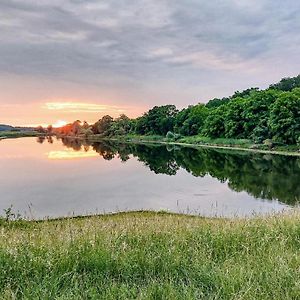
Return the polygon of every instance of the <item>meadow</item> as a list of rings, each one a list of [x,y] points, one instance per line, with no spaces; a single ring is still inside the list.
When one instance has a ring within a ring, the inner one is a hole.
[[[300,214],[297,210],[290,213],[265,217],[256,217],[249,219],[215,219],[158,212],[136,212],[97,216],[40,221],[10,220],[10,215],[0,220],[0,293],[3,299],[300,299]]]
[[[12,138],[29,137],[39,136],[41,134],[35,131],[0,131],[0,140],[3,139]]]

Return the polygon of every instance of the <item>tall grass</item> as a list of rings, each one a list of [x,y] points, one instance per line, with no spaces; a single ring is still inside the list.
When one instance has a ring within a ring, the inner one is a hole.
[[[300,215],[296,212],[290,215],[244,220],[209,219],[160,213],[148,213],[132,213],[76,219],[69,219],[39,222],[9,221],[2,220],[0,224],[0,294],[5,299],[165,299],[299,299],[300,291]]]
[[[221,138],[213,139],[197,135],[195,136],[184,137],[179,140],[179,141],[184,143],[199,144],[206,144],[211,145],[209,144],[218,145],[237,146],[251,147],[250,146],[254,144],[251,140],[245,139],[239,139]]]

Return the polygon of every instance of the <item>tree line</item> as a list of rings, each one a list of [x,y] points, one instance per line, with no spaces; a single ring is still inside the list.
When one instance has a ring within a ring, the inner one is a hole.
[[[119,117],[114,119],[108,115],[104,116],[94,124],[90,125],[86,122],[82,123],[79,120],[55,130],[57,133],[64,135],[91,135],[95,134],[108,137],[113,136],[121,136],[129,134],[165,136],[176,140],[183,136],[189,136],[198,135],[211,138],[250,139],[256,143],[261,143],[266,140],[270,139],[277,142],[287,144],[300,144],[300,75],[292,78],[283,78],[279,83],[271,85],[266,89],[250,88],[241,92],[235,92],[231,97],[211,99],[206,105],[201,103],[178,110],[175,105],[155,106],[140,117],[132,119],[123,114]]]

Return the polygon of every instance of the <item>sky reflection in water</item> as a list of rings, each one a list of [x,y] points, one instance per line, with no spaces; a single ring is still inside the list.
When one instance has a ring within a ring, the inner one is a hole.
[[[295,157],[267,155],[219,150],[182,148],[171,146],[126,145],[106,142],[89,144],[74,140],[67,140],[23,138],[12,140],[4,140],[0,142],[0,188],[1,192],[0,205],[1,212],[12,204],[15,210],[34,218],[56,217],[74,214],[78,215],[92,213],[98,213],[148,209],[198,214],[205,216],[247,216],[257,213],[267,213],[281,211],[297,204],[300,197],[300,159]]]

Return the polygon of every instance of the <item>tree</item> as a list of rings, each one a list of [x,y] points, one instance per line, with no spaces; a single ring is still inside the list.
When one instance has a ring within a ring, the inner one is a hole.
[[[268,123],[270,127],[271,133],[274,139],[286,143],[296,144],[297,139],[300,135],[300,98],[298,94],[298,90],[293,92],[288,92],[281,94],[274,104],[271,107],[270,118]]]
[[[285,143],[291,144],[295,144],[299,138],[299,110],[300,88],[300,75],[293,78],[283,78],[279,83],[272,85],[269,89],[261,91],[257,88],[250,88],[243,91],[237,91],[230,97],[210,100],[206,105],[203,104],[191,105],[179,111],[172,105],[155,106],[140,117],[132,120],[123,114],[114,120],[110,115],[104,116],[93,125],[91,126],[85,121],[82,125],[79,120],[55,130],[56,133],[63,135],[76,135],[81,134],[86,135],[95,134],[99,134],[103,136],[124,135],[131,133],[137,133],[143,135],[156,135],[165,136],[169,132],[168,136],[174,133],[174,140],[181,135],[186,136],[196,135],[200,134],[212,138],[246,138],[261,143],[265,140],[272,139]],[[40,126],[37,130],[44,133],[44,129]],[[54,130],[48,127],[48,131]]]
[[[105,115],[95,123],[92,127],[92,131],[96,134],[109,135],[110,133],[110,131],[109,131],[111,127],[113,122],[113,118],[111,116],[107,115]]]
[[[176,115],[178,111],[174,105],[167,105],[163,106],[156,106],[151,109],[141,117],[137,121],[136,128],[136,132],[140,134],[150,134],[165,135],[169,131],[173,131],[175,120]]]
[[[36,129],[37,132],[41,133],[45,133],[45,130],[42,126],[38,126]]]
[[[278,83],[272,85],[271,84],[269,88],[283,91],[291,91],[296,88],[299,88],[300,86],[300,73],[298,76],[290,78],[291,77],[284,78]]]
[[[117,118],[115,119],[112,125],[111,130],[111,134],[114,135],[123,135],[128,134],[131,130],[132,132],[132,123],[131,119],[124,114],[122,114]]]
[[[207,109],[208,108],[216,108],[222,105],[227,104],[230,100],[230,98],[226,98],[218,99],[220,98],[215,98],[211,100],[206,104]]]
[[[90,126],[87,122],[88,121],[84,121],[82,127],[83,129],[87,129],[91,127]]]
[[[253,88],[249,88],[240,92],[241,91],[237,91],[230,97],[231,99],[238,98],[243,98],[247,97],[256,92],[259,91],[259,88],[257,87]]]
[[[252,93],[251,97],[245,101],[243,110],[242,114],[242,118],[244,121],[243,127],[244,131],[244,137],[251,138],[257,142],[261,142],[266,139],[270,138],[270,130],[268,122],[270,115],[270,109],[271,105],[275,102],[278,97],[280,92],[273,90],[269,90],[267,91],[263,91]]]
[[[243,138],[245,137],[244,132],[243,125],[244,127],[245,120],[243,120],[243,111],[245,104],[245,99],[241,98],[235,98],[235,99],[229,102],[225,109],[225,115],[224,113],[225,121],[224,119],[225,125],[225,137],[228,138]]]
[[[50,134],[53,132],[53,128],[52,125],[48,125],[47,129],[47,133]]]
[[[196,135],[201,131],[208,114],[208,108],[203,104],[199,104],[194,106],[190,106],[186,109],[184,109],[177,114],[175,122],[175,131],[179,132],[180,134],[189,136],[194,135]]]
[[[218,107],[218,108],[210,110],[210,112],[204,123],[204,125],[202,130],[202,134],[208,137],[213,138],[217,138],[224,137],[225,133],[225,111],[222,107]]]

